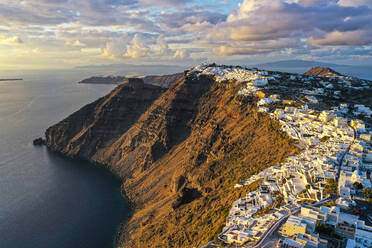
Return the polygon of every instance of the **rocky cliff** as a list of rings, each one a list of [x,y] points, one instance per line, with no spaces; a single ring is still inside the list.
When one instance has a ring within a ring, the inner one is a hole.
[[[128,130],[165,90],[160,87],[149,85],[145,85],[143,81],[139,79],[132,79],[128,82],[119,86],[106,96],[84,107],[61,122],[50,128],[46,132],[46,143],[49,148],[71,157],[78,157],[89,160],[95,161],[97,154],[100,150],[109,146],[119,137]]]
[[[123,179],[123,188],[134,207],[134,212],[128,222],[120,229],[117,247],[192,247],[200,246],[214,237],[223,227],[232,202],[250,188],[234,190],[233,185],[239,180],[247,178],[265,168],[281,161],[298,150],[291,139],[280,130],[280,125],[263,113],[259,113],[256,107],[257,97],[253,96],[245,97],[238,94],[241,86],[230,81],[217,81],[211,76],[206,75],[194,76],[189,74],[180,79],[167,90],[157,86],[145,85],[142,80],[132,80],[119,86],[108,95],[86,106],[46,131],[46,144],[51,149],[71,157],[83,158],[107,167]]]

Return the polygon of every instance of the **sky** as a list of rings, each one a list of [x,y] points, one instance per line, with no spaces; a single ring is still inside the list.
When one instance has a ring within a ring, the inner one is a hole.
[[[205,62],[215,62],[227,64],[250,64],[281,60],[296,59],[314,60],[345,64],[372,65],[372,0],[191,0],[0,0],[0,70],[65,69],[88,65],[133,64],[193,65]]]

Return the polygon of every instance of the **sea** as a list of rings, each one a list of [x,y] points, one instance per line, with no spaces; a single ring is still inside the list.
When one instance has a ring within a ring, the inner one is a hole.
[[[114,246],[115,235],[120,223],[126,218],[129,211],[129,205],[121,195],[120,190],[120,181],[107,171],[85,162],[71,160],[49,151],[44,147],[35,147],[32,143],[33,139],[43,136],[46,129],[50,126],[60,121],[83,106],[110,92],[115,87],[111,85],[89,85],[77,84],[78,81],[88,76],[80,72],[73,73],[61,71],[55,72],[42,72],[12,73],[5,75],[0,73],[0,78],[23,77],[24,81],[0,81],[0,248],[110,248]]]

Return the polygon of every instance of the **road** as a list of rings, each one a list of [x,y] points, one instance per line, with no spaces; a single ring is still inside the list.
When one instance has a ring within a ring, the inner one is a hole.
[[[336,178],[338,184],[339,176],[340,176],[341,168],[344,158],[346,155],[347,154],[348,154],[351,147],[354,143],[356,138],[356,132],[355,128],[349,125],[349,126],[353,131],[354,135],[352,136],[354,136],[352,141],[349,145],[345,152],[340,160],[339,165],[339,166],[336,177]]]
[[[277,230],[282,222],[287,219],[290,215],[294,214],[300,211],[300,209],[299,207],[292,210],[291,211],[291,212],[281,218],[273,225],[268,229],[258,242],[255,246],[249,247],[252,248],[258,248],[263,246],[263,244],[266,240],[266,238],[273,234],[273,232],[277,231]]]
[[[273,234],[275,232],[276,232],[282,222],[288,218],[291,215],[298,213],[301,209],[302,208],[298,207],[293,209],[292,209],[290,213],[278,220],[274,225],[269,228],[255,246],[252,246],[248,247],[247,245],[247,248],[258,248],[266,246],[264,244],[267,238]],[[312,206],[317,206],[322,205],[322,204],[331,200],[332,200],[332,197],[328,197],[316,203],[312,204]]]

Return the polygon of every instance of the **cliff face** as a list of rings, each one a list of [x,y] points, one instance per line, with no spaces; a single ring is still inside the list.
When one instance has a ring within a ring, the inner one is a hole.
[[[221,230],[232,202],[250,188],[234,190],[233,185],[240,179],[244,179],[267,167],[275,164],[297,151],[293,141],[280,131],[280,125],[263,113],[258,113],[255,105],[258,100],[253,97],[242,97],[237,94],[240,87],[236,84],[225,82],[216,82],[210,77],[203,75],[197,78],[183,77],[166,91],[159,87],[144,85],[139,82],[121,85],[108,95],[83,108],[60,123],[48,129],[46,133],[47,144],[51,149],[73,157],[81,157],[97,163],[106,165],[114,172],[123,178],[123,186],[128,197],[135,205],[134,213],[125,227],[121,228],[118,240],[118,247],[188,247],[199,246],[208,241]]]
[[[51,149],[71,157],[79,157],[93,161],[96,154],[102,149],[108,146],[129,129],[160,95],[165,91],[163,88],[144,84],[142,80],[133,80],[119,86],[106,96],[84,107],[61,122],[49,128],[46,132],[46,144]]]

